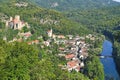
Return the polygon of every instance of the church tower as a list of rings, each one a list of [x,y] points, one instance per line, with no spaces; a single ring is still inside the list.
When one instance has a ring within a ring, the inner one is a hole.
[[[47,31],[48,37],[52,37],[53,33],[53,30],[52,29]]]

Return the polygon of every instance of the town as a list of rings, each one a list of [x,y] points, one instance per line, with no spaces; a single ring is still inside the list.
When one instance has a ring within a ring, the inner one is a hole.
[[[89,0],[83,1],[85,0],[0,0],[0,80],[120,80],[120,64],[119,66],[120,58],[120,17],[120,2],[117,0],[94,0],[96,1]]]
[[[89,55],[88,49],[89,51],[91,44],[87,43],[86,40],[88,39],[93,42],[97,39],[100,39],[95,37],[97,36],[90,34],[85,36],[73,35],[64,35],[60,34],[58,35],[54,34],[54,32],[52,28],[50,30],[46,31],[46,32],[48,39],[46,40],[43,39],[43,36],[40,35],[36,40],[31,41],[27,41],[27,39],[29,39],[32,35],[33,34],[29,31],[25,32],[21,32],[21,30],[25,27],[29,29],[30,27],[28,23],[26,22],[24,22],[20,20],[20,16],[18,15],[16,15],[15,18],[12,17],[11,16],[9,20],[6,20],[6,25],[7,29],[8,27],[12,29],[17,30],[15,29],[19,30],[18,36],[20,37],[18,38],[13,38],[13,40],[9,41],[10,43],[13,42],[17,41],[19,42],[26,41],[28,45],[34,45],[41,44],[41,48],[47,47],[51,47],[53,45],[50,43],[54,43],[58,45],[59,45],[59,49],[58,47],[59,52],[57,56],[62,57],[64,57],[66,59],[67,63],[64,65],[57,65],[63,70],[68,70],[69,72],[74,71],[78,72],[82,71],[83,67],[84,69],[85,63],[84,65],[85,60]],[[3,40],[7,40],[5,36],[3,39]],[[60,45],[64,45],[65,46],[60,46]],[[42,38],[42,42],[41,40]]]

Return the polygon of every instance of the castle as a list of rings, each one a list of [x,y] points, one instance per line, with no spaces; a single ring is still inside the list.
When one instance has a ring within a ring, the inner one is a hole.
[[[28,28],[29,28],[28,24],[25,22],[20,20],[20,17],[21,16],[17,15],[14,17],[16,18],[10,17],[10,19],[6,21],[6,26],[11,28],[15,30],[17,29],[20,30],[25,26]]]

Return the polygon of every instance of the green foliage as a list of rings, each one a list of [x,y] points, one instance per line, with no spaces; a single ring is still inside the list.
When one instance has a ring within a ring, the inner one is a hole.
[[[120,30],[115,31],[113,32],[114,40],[120,42]]]
[[[12,43],[7,43],[1,40],[0,41],[0,80],[53,80],[57,79],[68,80],[89,80],[89,78],[92,79],[99,79],[103,80],[104,77],[103,76],[101,65],[97,58],[93,56],[91,57],[90,57],[89,61],[95,63],[92,65],[88,62],[85,62],[89,64],[87,65],[86,68],[86,73],[85,71],[86,76],[85,76],[81,73],[75,73],[77,72],[69,73],[69,72],[65,70],[61,70],[61,68],[57,66],[61,63],[64,64],[66,64],[65,59],[61,58],[60,58],[56,55],[59,53],[58,48],[59,46],[51,42],[52,46],[48,47],[41,48],[41,44],[37,45],[30,46],[25,43],[16,43],[18,42]],[[17,14],[21,16],[21,20],[25,20],[24,21],[29,23],[31,27],[30,30],[33,35],[32,34],[31,40],[37,39],[37,37],[43,35],[44,39],[45,40],[49,39],[48,38],[46,34],[46,31],[51,28],[53,28],[54,33],[57,34],[62,34],[67,35],[65,34],[70,34],[77,35],[75,34],[84,35],[90,33],[90,31],[82,24],[76,23],[76,22],[66,18],[64,15],[59,12],[53,10],[43,9],[36,6],[30,3],[29,4],[27,7],[16,7],[14,4],[20,0],[13,0],[10,2],[11,1],[8,2],[6,1],[2,3],[0,3],[0,12],[1,12],[9,16],[14,16]],[[0,32],[0,36],[2,39],[5,35],[6,36],[8,41],[13,39],[18,34],[18,30],[14,30],[5,28]],[[57,21],[57,23],[55,25],[53,22],[49,22],[45,24],[40,23],[41,20],[45,20],[46,23],[47,21],[48,20],[53,21]],[[101,47],[97,44],[99,43],[99,39],[94,46],[95,47]],[[95,74],[91,75],[89,75],[89,71],[94,71]],[[29,31],[24,27],[23,30],[25,32]],[[95,71],[98,69],[100,70],[100,73]],[[92,66],[92,67],[92,70],[91,68],[89,69],[90,66]],[[99,64],[95,64],[97,62]],[[102,74],[101,76],[100,78],[100,74]],[[95,68],[93,68],[93,67],[97,67]]]
[[[22,29],[24,33],[29,31],[29,30],[25,25]]]
[[[120,43],[118,41],[117,43],[117,39],[114,43],[114,52],[113,53],[116,65],[117,69],[120,75],[120,63],[119,65],[120,57]]]
[[[5,26],[6,25],[2,22],[0,22],[0,29],[3,29]]]
[[[94,38],[97,39],[95,41],[87,40],[88,43],[91,44],[88,53],[89,51],[89,56],[88,57],[85,61],[85,63],[84,74],[88,76],[90,79],[91,80],[104,80],[105,79],[103,66],[101,62],[100,61],[99,57],[98,56],[102,51],[102,46],[104,39],[105,38],[101,36],[101,38],[96,38],[98,37]]]
[[[17,33],[18,35],[18,30],[16,30],[8,29],[6,33],[5,33],[7,38],[9,39],[7,40],[12,40],[15,36],[16,38]]]
[[[90,79],[95,80],[104,80],[104,75],[103,66],[100,62],[99,58],[95,56],[90,56],[92,57],[89,57],[86,61],[85,71],[84,72]]]
[[[86,80],[90,80],[87,77],[80,73],[75,73],[77,72],[70,73],[67,71],[62,71],[58,65],[59,64],[61,60],[60,61],[58,57],[56,57],[54,51],[53,53],[49,53],[47,52],[48,48],[39,50],[37,47],[30,46],[25,43],[17,43],[19,42],[11,43],[7,43],[1,40],[0,41],[0,51],[1,49],[0,56],[0,80],[32,80],[49,80],[64,79],[71,80],[75,79]],[[40,59],[39,55],[43,55],[42,56]]]
[[[109,0],[109,3],[108,0],[94,0],[96,1],[88,0],[87,1],[81,0],[43,0],[45,1],[41,0],[28,0],[32,2],[33,2],[42,7],[48,8],[51,9],[55,9],[61,11],[70,11],[71,10],[82,9],[80,10],[85,9],[94,9],[102,7],[105,7],[118,5],[120,4],[111,0]]]
[[[90,29],[97,32],[103,32],[105,30],[110,30],[110,31],[120,24],[120,17],[119,19],[120,13],[119,15],[120,11],[120,7],[118,6],[114,6],[116,7],[111,7],[98,9],[86,10],[78,10],[72,11],[68,13],[67,14],[68,18],[72,19],[73,20],[82,24],[83,25],[84,25]]]
[[[8,16],[8,17],[12,16],[13,18],[15,15],[19,15],[21,16],[21,20],[25,20],[23,21],[28,22],[31,27],[30,30],[33,34],[34,32],[34,34],[37,38],[38,36],[46,34],[46,31],[51,28],[55,29],[54,30],[54,33],[59,34],[81,34],[79,35],[87,34],[91,31],[89,30],[82,25],[73,21],[70,21],[72,20],[66,18],[64,15],[59,12],[52,10],[44,9],[34,5],[30,3],[29,3],[27,7],[16,7],[14,4],[18,1],[14,0],[10,1],[12,2],[8,1],[7,3],[7,1],[3,3],[0,3],[0,12],[1,12]],[[42,21],[41,23],[42,19],[45,23],[46,22],[44,25]],[[27,31],[29,31],[25,29],[25,33]],[[11,38],[10,39],[11,41]]]
[[[24,43],[19,43],[7,44],[9,43],[3,44],[6,42],[3,42],[1,48],[0,48],[2,51],[0,54],[1,55],[0,60],[1,58],[0,66],[1,64],[0,69],[0,80],[7,80],[5,79],[14,80],[18,79],[23,80],[29,80],[30,78],[29,71],[30,73],[30,68],[34,66],[35,66],[35,64],[38,60],[38,51],[32,47],[27,45]],[[6,46],[5,50],[4,47],[4,46]]]

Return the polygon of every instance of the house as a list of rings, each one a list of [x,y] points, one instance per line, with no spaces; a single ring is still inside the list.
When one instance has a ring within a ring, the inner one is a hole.
[[[72,45],[71,48],[71,50],[77,50],[77,47],[74,45]]]
[[[27,38],[31,36],[32,34],[29,32],[25,33],[24,32],[24,37]]]
[[[17,38],[15,36],[12,41],[15,42],[13,41],[17,41]]]
[[[35,45],[36,44],[39,44],[39,40],[34,40]]]
[[[65,36],[63,35],[57,35],[57,38],[61,39],[65,39]]]
[[[60,52],[61,51],[64,51],[65,49],[66,48],[59,47]]]
[[[26,44],[31,45],[32,45],[32,42],[29,42]]]
[[[80,40],[77,40],[76,43],[77,47],[81,42]]]
[[[95,37],[91,37],[90,40],[94,41],[95,39]]]
[[[19,42],[22,42],[23,40],[21,38],[16,40]]]
[[[74,40],[69,40],[65,42],[70,45],[75,45],[76,41]]]
[[[92,34],[90,34],[85,37],[87,38],[91,38],[92,36]]]
[[[58,56],[63,57],[66,55],[61,53],[59,54],[58,55]]]
[[[85,67],[84,66],[84,62],[81,62],[80,65],[81,68]]]
[[[26,39],[30,37],[31,36],[32,36],[31,32],[25,32],[27,33],[23,33],[23,37]]]
[[[81,48],[81,50],[79,51],[83,52],[87,52],[87,48]]]
[[[79,66],[74,69],[76,70],[74,71],[79,72],[81,67]]]
[[[27,43],[29,45],[35,44],[39,44],[39,40],[34,40]]]
[[[83,57],[85,56],[81,55],[78,57],[83,60],[85,58]]]
[[[85,44],[85,41],[83,40],[80,41],[81,44]]]
[[[86,59],[88,57],[88,53],[86,52],[82,52],[81,54],[80,52],[80,56],[82,59]],[[83,56],[83,57],[82,58],[82,56]]]
[[[80,61],[78,60],[73,60],[68,62],[67,63],[67,67],[69,72],[73,71],[71,70],[76,70],[78,73],[80,70]]]
[[[46,46],[50,46],[50,42],[49,41],[45,41],[42,43]]]
[[[80,36],[77,36],[73,39],[76,40],[80,40]]]
[[[28,28],[30,28],[28,24],[25,22],[20,20],[20,16],[18,15],[16,15],[15,18],[11,17],[9,18],[11,19],[6,21],[6,26],[11,28],[15,30],[18,29],[19,30],[23,30],[21,29],[25,26]]]
[[[73,39],[73,35],[68,35],[66,36],[70,39]]]
[[[26,39],[32,36],[31,32],[21,33],[19,31],[18,35],[22,38],[22,36],[25,40]]]
[[[68,59],[66,60],[71,59],[75,57],[75,54],[70,54],[72,53],[65,55],[65,58]]]

